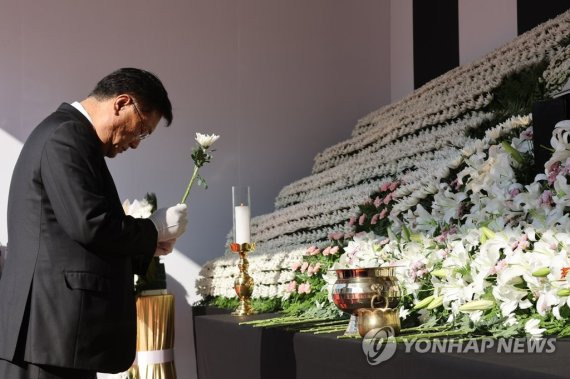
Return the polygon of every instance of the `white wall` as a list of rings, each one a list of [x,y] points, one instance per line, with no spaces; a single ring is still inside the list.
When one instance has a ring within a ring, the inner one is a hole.
[[[0,155],[0,206],[0,218],[1,222],[0,233],[0,246],[5,246],[8,241],[6,224],[5,222],[7,215],[8,192],[9,186],[5,184],[9,183],[13,169],[21,149],[22,143],[2,129],[0,127],[0,144],[2,151]]]
[[[189,230],[177,245],[177,251],[165,259],[170,289],[176,296],[176,361],[179,377],[190,378],[195,376],[189,303],[195,300],[193,289],[197,271],[204,261],[223,255],[226,234],[231,226],[231,185],[251,185],[253,215],[272,212],[274,197],[283,186],[310,173],[314,156],[325,148],[348,137],[358,118],[390,101],[389,0],[361,0],[354,2],[339,0],[177,0],[144,2],[132,0],[116,1],[107,0],[73,2],[58,0],[1,0],[0,23],[0,127],[3,131],[2,144],[9,134],[22,143],[36,124],[62,102],[83,99],[100,77],[121,66],[143,67],[159,74],[169,92],[174,108],[174,124],[169,128],[162,128],[136,150],[108,161],[122,198],[142,198],[147,191],[157,192],[161,207],[179,202],[192,169],[190,156],[195,131],[221,134],[213,161],[201,171],[210,185],[210,189],[194,188],[189,201],[190,219]],[[0,164],[0,197],[7,193],[11,168]],[[2,146],[0,153],[3,162],[14,162],[13,154]],[[5,230],[5,212],[0,214],[0,230]],[[0,198],[0,209],[5,209],[5,196]],[[18,142],[9,142],[13,149],[19,149]]]
[[[459,20],[459,42],[460,64],[468,64],[512,40],[517,36],[517,0],[480,0],[476,1],[468,0],[459,0],[458,4]]]

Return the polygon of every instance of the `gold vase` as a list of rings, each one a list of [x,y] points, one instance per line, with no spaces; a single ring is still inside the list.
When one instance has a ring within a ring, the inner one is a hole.
[[[231,314],[233,315],[242,316],[251,315],[256,313],[251,304],[251,297],[254,287],[254,283],[253,279],[248,272],[249,262],[248,264],[247,254],[255,249],[255,244],[244,243],[242,244],[233,243],[229,245],[233,252],[238,253],[240,258],[238,266],[240,272],[234,282],[234,288],[240,302],[236,310]]]

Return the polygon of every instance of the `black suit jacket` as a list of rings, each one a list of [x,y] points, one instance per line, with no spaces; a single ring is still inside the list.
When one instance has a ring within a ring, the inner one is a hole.
[[[89,121],[70,104],[63,104],[33,131],[24,145],[14,170],[10,188],[8,208],[8,230],[9,252],[0,282],[0,357],[9,360],[24,360],[32,363],[113,372],[125,370],[134,361],[136,338],[136,315],[133,288],[133,273],[144,274],[157,246],[157,232],[151,220],[134,218],[125,215],[113,181],[103,156],[101,143]]]

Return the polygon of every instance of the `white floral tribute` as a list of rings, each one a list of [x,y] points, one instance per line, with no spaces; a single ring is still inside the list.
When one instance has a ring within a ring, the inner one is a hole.
[[[141,200],[134,199],[132,203],[127,199],[123,202],[122,206],[124,211],[126,215],[129,215],[135,218],[148,218],[152,213],[153,205],[145,198]]]
[[[557,94],[564,86],[570,78],[570,45],[565,47],[553,50],[551,54],[552,56],[550,60],[548,68],[544,71],[543,76],[547,91],[551,96]]]
[[[254,296],[270,293],[286,298],[294,273],[285,261],[297,265],[309,245],[323,246],[329,234],[350,230],[349,219],[368,196],[378,188],[398,178],[403,183],[394,194],[395,203],[389,216],[394,229],[409,227],[413,238],[405,241],[369,235],[355,237],[340,259],[345,265],[382,264],[397,261],[399,277],[406,291],[419,301],[427,283],[438,307],[403,310],[402,314],[418,311],[427,318],[434,312],[445,309],[451,321],[466,315],[476,323],[490,307],[500,311],[505,325],[512,327],[521,322],[513,316],[519,309],[534,309],[537,317],[524,321],[522,328],[530,335],[535,337],[544,333],[537,320],[545,315],[557,316],[570,295],[566,268],[568,217],[564,212],[570,191],[566,179],[570,165],[559,145],[566,141],[564,132],[559,132],[554,143],[556,153],[545,174],[526,187],[517,182],[515,172],[520,163],[517,155],[529,152],[531,115],[513,117],[487,131],[482,139],[468,138],[466,132],[491,119],[493,115],[482,110],[493,98],[493,90],[509,75],[545,59],[568,61],[558,44],[570,34],[570,11],[558,17],[522,35],[502,48],[469,65],[459,67],[429,83],[402,100],[374,112],[360,120],[354,129],[351,138],[326,150],[316,157],[312,175],[284,187],[275,200],[275,212],[252,219],[252,238],[257,244],[256,253],[250,255],[250,272],[257,272],[254,280],[264,286]],[[233,279],[237,273],[237,258],[227,255],[204,265],[198,287],[202,295],[234,297]],[[543,76],[547,86],[558,87],[569,70],[558,70],[552,64]],[[520,134],[509,143],[497,143],[516,131]],[[433,199],[432,206],[426,209],[422,203],[427,199]],[[454,183],[444,183],[451,173],[456,176]],[[296,290],[305,293],[306,287]]]

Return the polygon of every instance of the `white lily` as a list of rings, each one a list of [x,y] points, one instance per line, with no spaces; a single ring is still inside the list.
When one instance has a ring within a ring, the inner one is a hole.
[[[560,299],[556,295],[556,290],[549,290],[551,291],[541,292],[538,298],[536,306],[537,311],[541,316],[545,316],[547,312],[549,312],[553,305],[559,305]]]

